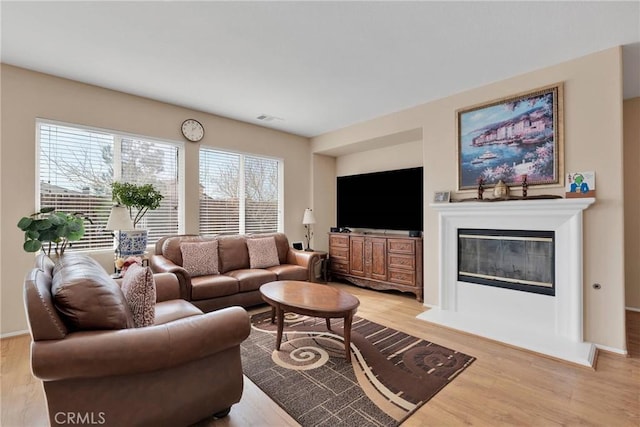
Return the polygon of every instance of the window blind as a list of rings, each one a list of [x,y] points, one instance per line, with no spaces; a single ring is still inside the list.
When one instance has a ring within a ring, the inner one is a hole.
[[[279,217],[279,164],[279,160],[233,153],[202,147],[200,151],[199,171],[200,181],[200,234],[233,234],[273,232],[278,231]]]
[[[104,230],[112,207],[111,184],[114,180],[139,184],[151,183],[163,194],[164,198],[159,209],[147,213],[138,226],[149,230],[149,242],[153,242],[162,235],[179,233],[180,194],[179,189],[179,147],[175,144],[134,139],[104,132],[48,123],[38,122],[39,157],[39,174],[38,189],[40,207],[52,207],[59,211],[70,213],[79,212],[92,219],[93,224],[85,223],[86,235],[79,241],[73,243],[69,250],[112,249],[114,240],[110,231]]]

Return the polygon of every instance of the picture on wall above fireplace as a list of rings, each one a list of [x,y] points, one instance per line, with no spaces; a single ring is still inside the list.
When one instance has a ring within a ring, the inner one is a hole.
[[[485,187],[491,187],[501,180],[508,185],[521,185],[525,176],[529,186],[553,184],[562,184],[563,174],[563,126],[562,111],[563,85],[559,83],[552,86],[541,88],[525,93],[457,111],[458,167],[458,190],[476,189],[481,178]]]

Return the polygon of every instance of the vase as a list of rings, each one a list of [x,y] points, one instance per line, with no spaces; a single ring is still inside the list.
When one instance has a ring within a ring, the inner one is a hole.
[[[504,199],[508,198],[509,194],[509,189],[507,185],[501,180],[499,180],[499,182],[495,185],[494,190],[494,197],[498,199]]]
[[[148,234],[148,230],[121,230],[119,233],[119,248],[120,256],[124,258],[134,255],[141,255],[145,253],[147,248]]]

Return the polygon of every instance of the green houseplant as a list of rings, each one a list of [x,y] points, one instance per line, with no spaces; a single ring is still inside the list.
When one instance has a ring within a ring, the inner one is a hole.
[[[146,252],[148,238],[148,231],[143,229],[137,229],[137,225],[148,211],[157,209],[164,197],[160,192],[156,190],[152,184],[139,185],[131,183],[122,183],[117,181],[112,183],[112,198],[118,204],[127,207],[134,226],[134,230],[119,230],[118,239],[118,245],[120,254],[125,256],[130,255],[140,255]]]
[[[140,221],[148,211],[157,209],[160,205],[160,203],[164,197],[160,192],[156,190],[152,184],[138,185],[131,183],[122,183],[117,181],[112,183],[112,196],[114,201],[119,204],[127,207],[135,229]]]
[[[27,252],[36,252],[41,249],[50,257],[53,248],[55,254],[62,256],[72,241],[78,241],[85,235],[84,221],[85,219],[92,223],[91,219],[80,213],[71,213],[55,212],[55,208],[45,207],[27,217],[22,217],[19,221],[17,225],[25,234],[25,240],[22,248]]]

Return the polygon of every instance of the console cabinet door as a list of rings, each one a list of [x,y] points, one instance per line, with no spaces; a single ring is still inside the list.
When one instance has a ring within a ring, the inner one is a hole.
[[[382,280],[387,280],[387,239],[383,238],[366,238],[365,243],[365,276],[373,279]]]
[[[350,236],[350,273],[355,276],[365,277],[365,237]]]

